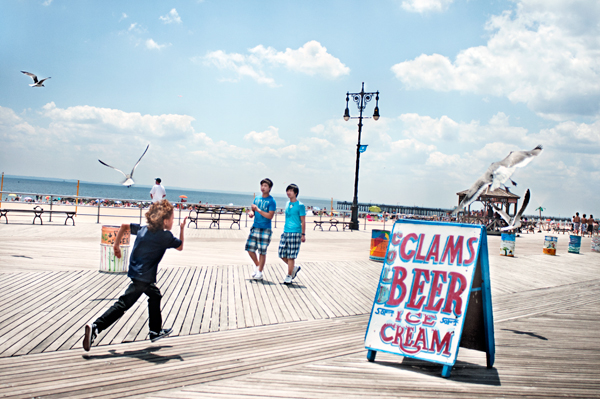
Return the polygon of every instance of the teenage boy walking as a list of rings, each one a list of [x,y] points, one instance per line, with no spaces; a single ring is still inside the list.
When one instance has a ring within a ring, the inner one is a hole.
[[[299,189],[296,184],[290,184],[286,189],[286,193],[289,199],[285,208],[285,220],[284,231],[281,237],[278,254],[281,259],[285,262],[288,268],[288,272],[284,280],[284,284],[290,284],[300,270],[301,266],[295,266],[295,261],[298,256],[301,243],[305,241],[305,218],[306,214],[305,205],[298,200]]]
[[[270,243],[272,233],[271,226],[271,219],[273,218],[276,208],[276,203],[274,199],[270,194],[273,183],[268,177],[259,182],[262,196],[255,198],[248,216],[255,219],[247,240],[245,248],[255,265],[254,273],[251,276],[256,280],[263,280],[263,271],[266,261],[267,248]],[[256,252],[260,255],[257,257]]]
[[[174,248],[180,251],[183,249],[184,231],[187,216],[180,225],[180,238],[174,237],[171,231],[174,221],[174,208],[166,199],[151,205],[149,210],[146,214],[147,226],[141,226],[137,224],[122,224],[117,234],[113,247],[116,258],[121,258],[121,252],[119,244],[125,232],[129,229],[132,235],[137,235],[130,258],[128,276],[132,281],[122,296],[101,316],[92,323],[85,326],[85,331],[83,345],[84,350],[88,351],[99,333],[106,329],[121,317],[125,311],[132,307],[142,294],[148,295],[149,327],[149,338],[154,342],[169,335],[173,329],[162,329],[161,308],[160,304],[162,296],[159,289],[156,285],[156,279],[158,266],[167,248]]]

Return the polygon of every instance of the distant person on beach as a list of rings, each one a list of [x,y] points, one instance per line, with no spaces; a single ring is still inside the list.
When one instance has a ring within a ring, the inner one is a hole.
[[[273,218],[276,208],[276,203],[274,199],[270,194],[273,183],[268,177],[259,182],[262,196],[255,198],[248,215],[251,218],[255,218],[247,240],[245,248],[255,265],[254,273],[252,275],[253,279],[258,280],[263,280],[263,271],[266,261],[267,248],[270,243],[272,233],[271,226],[271,219]],[[257,257],[256,252],[260,255]]]
[[[130,285],[114,304],[101,316],[92,323],[86,325],[83,343],[84,350],[88,351],[99,333],[108,328],[123,315],[126,310],[133,306],[143,293],[148,297],[149,325],[149,338],[153,342],[169,335],[173,329],[162,329],[161,304],[162,296],[159,289],[156,285],[158,265],[167,249],[174,248],[179,251],[183,250],[184,236],[184,229],[187,217],[183,221],[180,226],[180,234],[179,238],[174,237],[171,231],[174,221],[174,208],[166,199],[151,205],[149,210],[146,214],[147,226],[141,226],[135,223],[127,224],[122,224],[117,234],[113,247],[116,258],[121,258],[120,242],[125,232],[129,229],[131,234],[137,235],[131,254],[128,276],[131,280]]]
[[[593,236],[594,224],[594,220],[593,215],[589,215],[591,216],[587,219],[587,231],[591,237]]]
[[[587,221],[586,214],[583,214],[580,224],[581,228],[581,233],[582,237],[586,235],[585,234],[587,230]]]
[[[305,242],[305,222],[306,210],[304,204],[298,201],[297,197],[299,193],[299,187],[295,184],[290,184],[286,189],[286,193],[289,199],[285,208],[285,220],[284,231],[281,237],[278,254],[281,259],[285,262],[288,267],[288,272],[284,280],[284,284],[291,284],[293,280],[302,267],[295,265],[295,261],[298,256],[301,243]]]
[[[166,191],[164,187],[162,186],[160,177],[155,179],[155,184],[152,188],[150,192],[150,196],[151,196],[153,202],[156,203],[160,201],[166,197]]]
[[[580,223],[580,219],[579,214],[577,211],[576,214],[573,218],[573,233],[576,235],[580,234],[579,233]]]

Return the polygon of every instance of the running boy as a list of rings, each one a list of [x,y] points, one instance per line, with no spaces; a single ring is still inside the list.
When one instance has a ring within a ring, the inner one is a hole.
[[[266,261],[267,248],[270,243],[272,233],[271,226],[271,219],[273,218],[276,208],[276,203],[274,199],[270,194],[273,184],[269,178],[265,178],[260,183],[262,196],[255,198],[250,211],[248,214],[250,218],[256,217],[247,240],[245,248],[255,265],[254,272],[252,276],[255,280],[263,280],[263,271]],[[259,258],[255,253],[259,252]]]
[[[151,204],[149,211],[145,214],[148,226],[141,226],[137,224],[122,224],[117,234],[113,248],[116,257],[121,259],[121,252],[119,244],[125,232],[129,229],[132,235],[137,235],[130,258],[128,276],[132,281],[124,293],[106,312],[91,324],[86,325],[83,346],[84,350],[88,351],[99,333],[106,329],[121,317],[139,298],[144,292],[148,297],[149,325],[149,338],[154,342],[169,335],[173,329],[162,329],[161,308],[160,304],[162,296],[156,284],[157,268],[167,248],[175,248],[180,251],[183,249],[185,223],[187,218],[184,219],[180,226],[180,238],[174,237],[171,231],[174,221],[174,209],[167,199]]]
[[[284,284],[290,284],[300,270],[301,266],[295,266],[295,260],[298,255],[301,243],[305,241],[305,218],[306,212],[304,204],[297,200],[299,189],[296,184],[290,184],[286,189],[286,193],[289,199],[286,205],[285,212],[285,220],[284,231],[281,237],[278,255],[284,261],[288,267],[288,273],[284,280]]]

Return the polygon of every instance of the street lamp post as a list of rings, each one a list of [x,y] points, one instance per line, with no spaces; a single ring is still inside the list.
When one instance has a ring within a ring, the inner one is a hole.
[[[373,120],[378,120],[380,116],[378,106],[379,92],[364,92],[364,81],[360,93],[351,93],[347,92],[346,101],[346,107],[344,115],[344,120],[347,121],[351,119],[348,106],[350,96],[357,105],[359,112],[359,117],[352,117],[352,119],[358,119],[358,142],[356,150],[356,165],[355,174],[354,195],[351,210],[351,221],[349,226],[351,230],[359,230],[358,213],[358,183],[359,173],[360,153],[365,151],[361,151],[361,139],[363,112],[368,102],[372,100],[374,95],[376,99],[376,104],[373,115]]]

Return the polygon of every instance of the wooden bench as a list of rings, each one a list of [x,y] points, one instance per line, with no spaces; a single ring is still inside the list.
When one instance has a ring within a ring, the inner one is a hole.
[[[43,222],[41,216],[44,212],[43,208],[37,206],[32,209],[6,209],[0,208],[0,221],[3,216],[5,219],[6,224],[8,224],[8,220],[7,216],[8,212],[19,213],[33,213],[34,215],[33,221],[32,224],[35,224],[36,219],[39,219],[41,225]]]
[[[219,224],[221,212],[221,207],[211,207],[201,206],[197,208],[190,210],[188,217],[188,228],[191,223],[195,223],[196,229],[198,221],[203,220],[207,220],[211,221],[209,228],[212,228],[213,225],[217,226],[217,228],[220,228]]]
[[[34,215],[32,224],[35,224],[36,219],[38,219],[43,226],[42,214],[50,214],[50,218],[52,214],[65,214],[66,216],[65,223],[63,224],[67,225],[67,221],[71,219],[73,227],[75,225],[74,216],[77,213],[74,211],[44,211],[44,209],[38,206],[37,206],[30,210],[28,209],[4,209],[0,208],[0,219],[4,217],[7,225],[8,221],[7,215],[9,212],[16,213],[33,213]]]
[[[232,224],[230,225],[230,229],[232,229],[234,225],[238,225],[238,229],[242,229],[240,223],[243,212],[244,209],[240,207],[224,207],[223,206],[221,216],[222,214],[225,218],[222,220],[227,221],[232,221]]]
[[[323,232],[323,224],[329,224],[330,226],[328,230],[330,231],[331,229],[335,227],[336,231],[339,231],[338,226],[339,223],[343,226],[343,230],[349,229],[350,227],[350,222],[340,221],[336,219],[330,219],[332,220],[322,221],[323,220],[318,221],[314,221],[315,225],[313,229],[314,231],[318,226]]]

